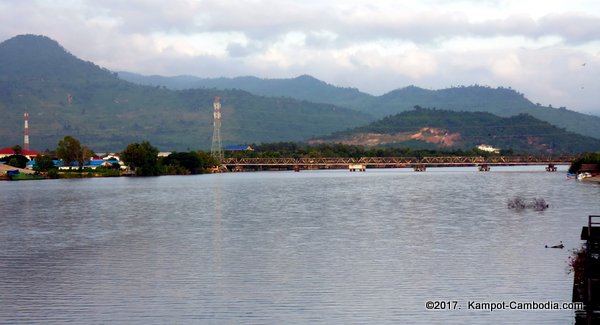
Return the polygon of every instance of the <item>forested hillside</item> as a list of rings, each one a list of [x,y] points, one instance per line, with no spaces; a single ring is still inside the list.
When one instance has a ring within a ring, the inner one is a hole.
[[[505,150],[512,150],[521,152],[556,153],[576,153],[600,150],[600,140],[566,131],[526,114],[522,114],[505,118],[483,112],[460,112],[430,109],[425,109],[418,107],[416,109],[387,117],[364,126],[336,133],[331,136],[312,141],[313,143],[334,142],[359,145],[412,146],[426,148],[448,148],[465,149],[484,144]]]
[[[287,97],[321,103],[326,103],[349,108],[380,118],[412,109],[416,105],[454,111],[482,111],[506,117],[524,113],[573,132],[600,139],[600,117],[580,113],[564,108],[553,108],[532,103],[525,95],[508,87],[493,88],[477,85],[456,87],[437,90],[430,90],[412,86],[401,88],[380,96],[373,96],[351,88],[336,87],[306,75],[290,79],[261,79],[254,77],[224,78],[211,79],[188,76],[176,77],[144,76],[123,72],[119,72],[121,77],[132,82],[178,88],[242,89],[255,94],[274,97]]]
[[[42,150],[55,147],[58,141],[66,135],[74,136],[96,151],[120,150],[129,143],[147,140],[162,150],[209,149],[212,133],[212,103],[215,96],[221,96],[223,118],[221,133],[225,145],[250,142],[298,141],[364,124],[372,119],[366,114],[325,104],[317,104],[289,98],[269,98],[255,95],[239,90],[198,89],[175,91],[159,87],[141,86],[119,79],[117,75],[90,62],[83,61],[70,54],[55,41],[43,36],[25,35],[12,38],[0,44],[0,142],[0,146],[10,146],[22,143],[23,125],[23,112],[29,112],[31,146],[35,149]]]

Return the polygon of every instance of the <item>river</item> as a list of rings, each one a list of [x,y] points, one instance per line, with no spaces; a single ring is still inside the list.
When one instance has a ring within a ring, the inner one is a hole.
[[[472,310],[468,302],[570,302],[574,275],[567,273],[567,261],[571,249],[580,247],[580,231],[590,214],[600,214],[600,185],[565,179],[565,166],[555,173],[545,172],[543,166],[528,167],[492,167],[492,172],[478,172],[474,167],[454,168],[429,168],[425,173],[406,169],[374,169],[353,173],[343,170],[236,173],[190,176],[169,176],[146,178],[106,178],[9,182],[0,182],[0,324],[122,323],[127,324],[526,324],[573,324],[573,310]],[[508,210],[506,201],[517,196],[528,199],[543,198],[550,205],[546,211]],[[451,310],[426,310],[426,301],[451,301]],[[565,250],[544,248],[563,241]]]

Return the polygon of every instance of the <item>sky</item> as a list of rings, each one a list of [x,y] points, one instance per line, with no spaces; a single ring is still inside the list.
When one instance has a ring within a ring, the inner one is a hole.
[[[363,92],[378,95],[411,85],[429,89],[478,84],[493,87],[510,87],[522,93],[534,103],[600,115],[600,0],[465,0],[461,1],[437,0],[140,0],[0,0],[0,41],[22,34],[45,35],[57,41],[73,55],[113,71],[125,71],[149,75],[215,77],[255,76],[262,78],[290,78],[307,74],[336,86],[357,88]]]

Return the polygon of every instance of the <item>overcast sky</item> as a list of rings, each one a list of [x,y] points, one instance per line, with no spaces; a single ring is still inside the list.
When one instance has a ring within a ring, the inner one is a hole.
[[[114,71],[122,70],[144,74],[177,75],[186,74],[204,77],[231,77],[249,75],[265,78],[290,78],[306,73],[336,86],[353,87],[376,96],[409,85],[432,89],[471,84],[511,87],[523,93],[536,104],[563,106],[580,112],[600,114],[600,0],[469,0],[461,1],[439,0],[250,0],[64,0],[58,1],[0,0],[0,41],[21,34],[42,34],[54,39],[74,55]]]

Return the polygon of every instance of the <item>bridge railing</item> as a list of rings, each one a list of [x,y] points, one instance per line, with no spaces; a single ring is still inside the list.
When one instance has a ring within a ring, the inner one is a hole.
[[[475,156],[442,156],[440,157],[362,157],[358,158],[342,157],[329,157],[311,158],[307,157],[297,158],[225,158],[222,163],[231,166],[338,166],[354,164],[361,164],[373,166],[411,166],[417,164],[433,166],[444,166],[477,165],[481,164],[496,165],[560,164],[569,164],[577,157],[571,156],[493,156],[489,157]]]

